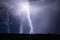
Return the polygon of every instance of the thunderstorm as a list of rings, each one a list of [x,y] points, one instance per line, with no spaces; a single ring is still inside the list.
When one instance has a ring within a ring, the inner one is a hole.
[[[59,32],[60,28],[60,0],[0,0],[0,33],[11,33],[24,34],[49,34],[47,33],[56,34],[60,34],[60,30]]]
[[[25,11],[26,12],[29,23],[31,30],[30,29],[30,34],[33,34],[34,33],[33,29],[32,22],[30,18],[30,7],[29,2],[25,2],[27,3],[22,3],[21,7],[22,5],[22,11]],[[20,30],[21,28],[20,33],[22,33],[22,25],[21,27]]]

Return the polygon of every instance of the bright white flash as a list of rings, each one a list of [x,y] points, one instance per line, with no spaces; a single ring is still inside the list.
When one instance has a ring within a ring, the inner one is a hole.
[[[30,29],[30,34],[33,34],[34,33],[33,29],[32,22],[30,18],[30,7],[29,3],[22,3],[21,8],[22,6],[22,10],[24,13],[25,11],[29,22],[29,23],[31,30]],[[22,31],[22,25],[21,28],[20,32],[21,30],[20,34]]]

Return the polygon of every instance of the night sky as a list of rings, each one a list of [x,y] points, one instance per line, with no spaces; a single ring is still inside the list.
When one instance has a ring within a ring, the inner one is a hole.
[[[33,27],[34,34],[48,34],[48,33],[51,33],[51,34],[60,34],[60,0],[26,0],[26,1],[28,1],[31,7],[32,7],[32,10],[30,10],[30,13],[32,13],[30,14],[30,19],[31,19],[32,25]],[[16,33],[16,34],[20,34],[20,30],[21,28],[20,28],[22,24],[22,34],[30,34],[30,30],[32,29],[30,27],[28,18],[25,18],[27,15],[26,14],[23,14],[23,13],[25,13],[25,12],[22,12],[22,13],[20,12],[21,13],[20,15],[18,13],[19,10],[18,9],[22,9],[17,7],[18,4],[16,4],[21,2],[21,0],[0,0],[0,33],[14,33],[15,34]],[[22,15],[23,14],[24,17],[21,17]],[[24,19],[24,21],[21,20]],[[23,0],[25,2],[25,0]],[[20,2],[19,1],[20,1]]]

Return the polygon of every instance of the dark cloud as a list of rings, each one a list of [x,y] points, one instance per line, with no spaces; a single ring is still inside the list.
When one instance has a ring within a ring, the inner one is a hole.
[[[59,30],[60,30],[60,12],[59,11],[60,11],[60,0],[34,0],[32,1],[32,0],[29,0],[29,2],[31,6],[37,6],[36,8],[40,7],[39,8],[42,8],[43,10],[41,10],[40,9],[38,10],[36,9],[36,11],[35,12],[33,10],[29,12],[31,12],[31,15],[30,16],[31,16],[32,25],[33,25],[34,33],[42,33],[45,34],[45,33],[58,33],[59,34],[60,32]],[[16,3],[18,3],[19,2],[19,0],[0,0],[0,33],[9,33],[9,30],[10,30],[10,33],[19,33],[20,32],[21,20],[20,16],[16,16],[15,13],[19,12],[17,11],[16,6],[18,5]],[[25,33],[25,34],[29,34],[30,30],[32,29],[30,28],[29,23],[27,18],[23,21],[23,23],[22,23],[22,31],[23,31],[23,34]],[[14,8],[11,8],[11,5],[13,5],[14,6]],[[32,15],[32,13],[35,13]],[[45,7],[43,8],[43,7]],[[22,0],[21,0],[22,1]],[[23,0],[24,1],[24,0]],[[36,12],[37,11],[37,12]],[[9,27],[8,27],[9,26]]]

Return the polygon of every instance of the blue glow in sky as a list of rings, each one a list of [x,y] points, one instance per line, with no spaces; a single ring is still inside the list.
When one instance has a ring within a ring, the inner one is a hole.
[[[60,6],[59,8],[60,4],[59,6],[60,2],[60,0],[1,0],[0,3],[0,33],[14,33],[21,34],[19,33],[24,34],[49,34],[47,33],[57,34],[55,33],[59,34],[60,33],[59,29],[60,31],[60,15],[59,10]]]

